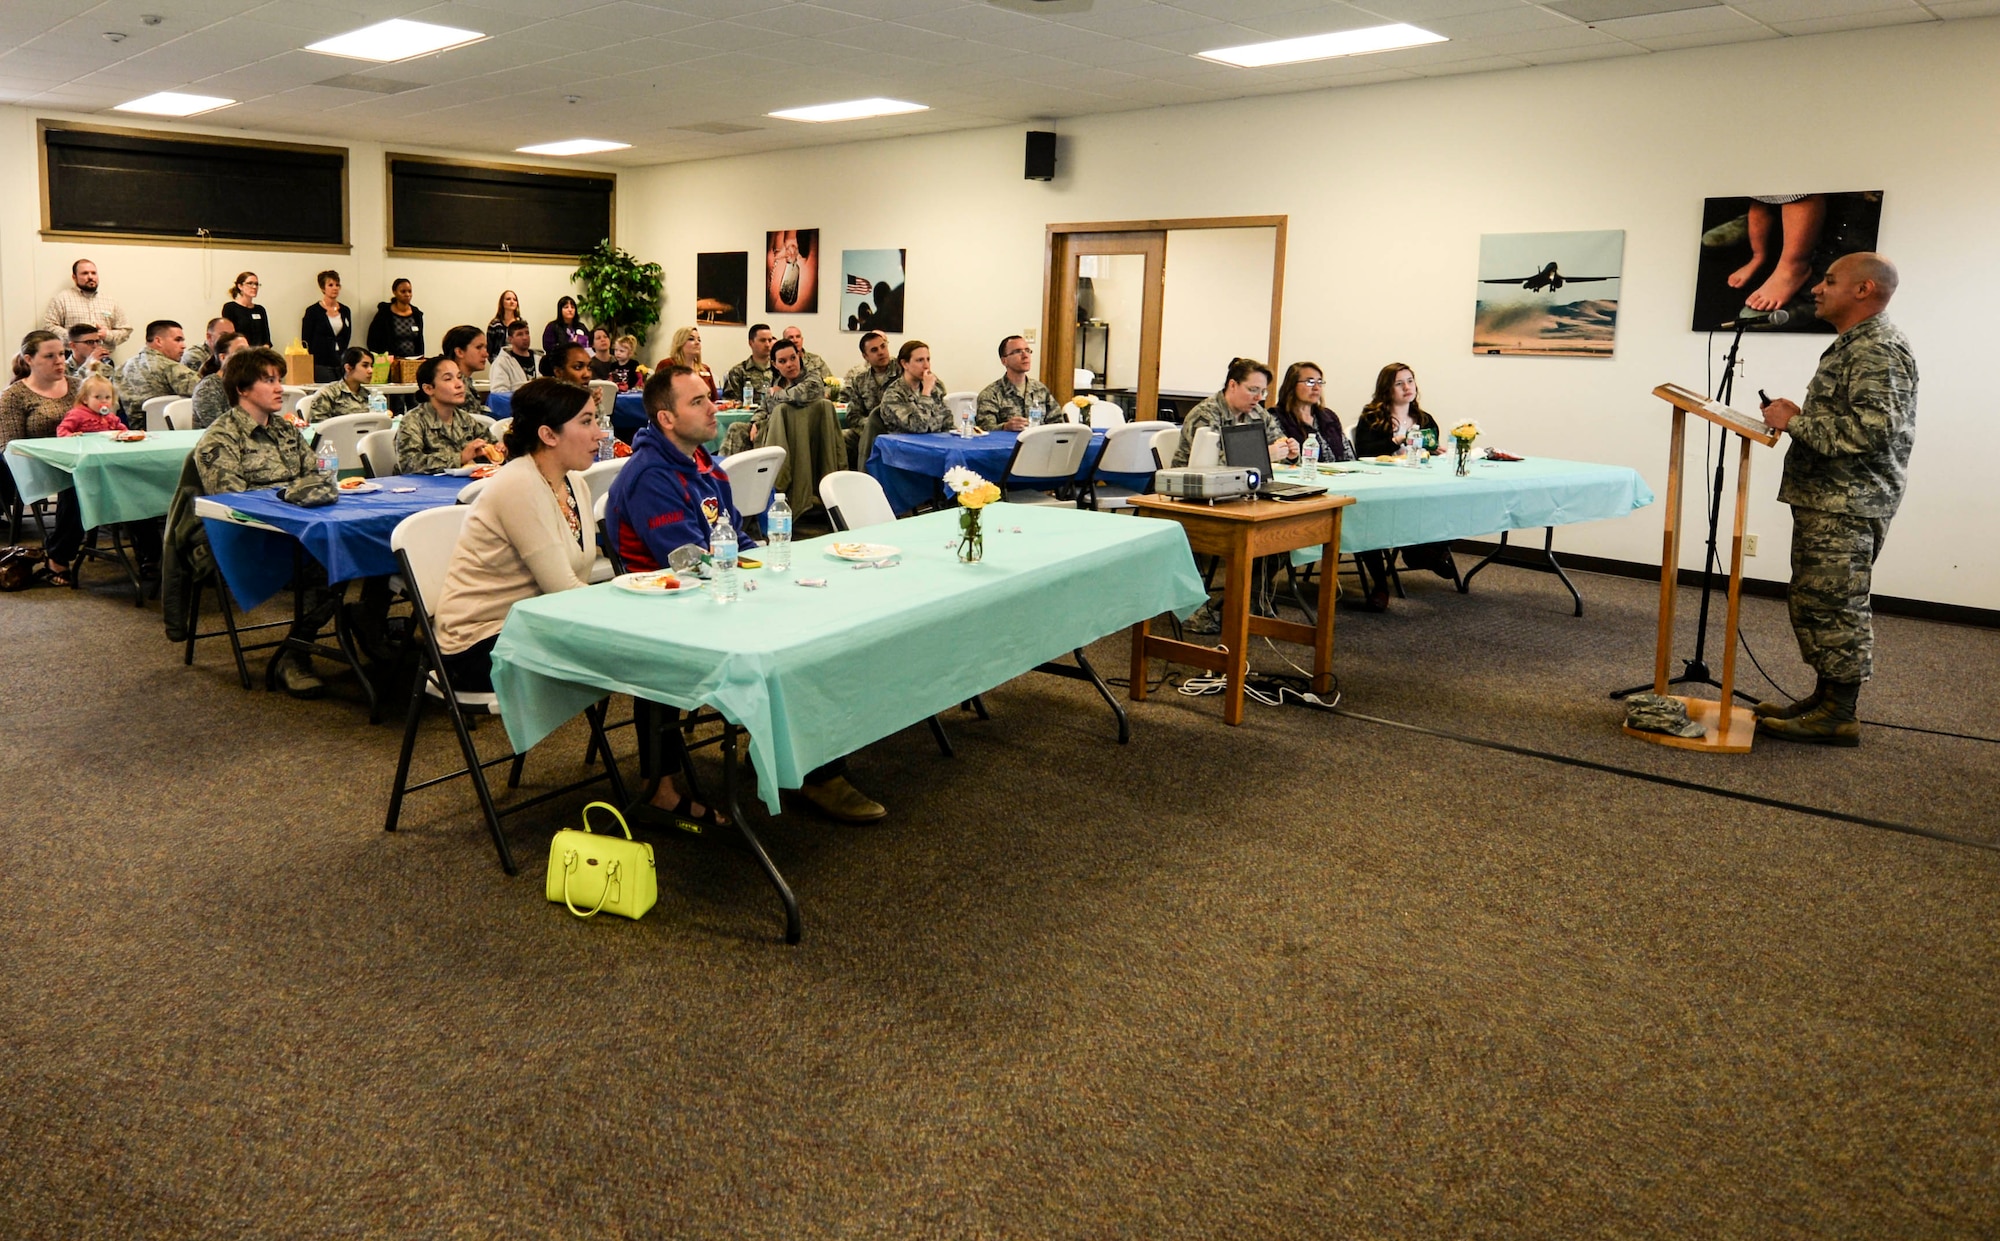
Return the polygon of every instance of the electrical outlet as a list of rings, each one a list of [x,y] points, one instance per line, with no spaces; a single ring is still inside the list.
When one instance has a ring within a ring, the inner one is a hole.
[[[1753,534],[1746,534],[1744,550],[1747,557],[1755,557],[1758,553],[1759,535]]]
[[[1023,338],[1027,343],[1032,344],[1036,343],[1037,329],[1029,328],[1023,334]]]

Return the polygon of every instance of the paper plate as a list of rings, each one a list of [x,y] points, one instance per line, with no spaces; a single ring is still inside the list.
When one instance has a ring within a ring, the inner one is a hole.
[[[342,481],[339,485],[339,490],[344,494],[366,494],[382,491],[380,484],[371,480],[355,480],[351,479]]]
[[[889,545],[853,542],[836,542],[827,548],[828,554],[840,559],[859,562],[884,560],[901,556],[900,548]]]
[[[683,595],[700,591],[701,583],[698,578],[678,576],[669,570],[640,573],[629,573],[615,577],[610,581],[614,587],[630,593],[653,596]],[[675,582],[672,586],[665,585],[669,581]]]

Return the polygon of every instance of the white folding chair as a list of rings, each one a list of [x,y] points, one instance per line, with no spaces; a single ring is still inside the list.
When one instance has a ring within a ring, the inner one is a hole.
[[[482,431],[490,436],[493,428],[496,424],[496,420],[491,415],[474,413],[469,416],[474,424],[480,427]]]
[[[1107,400],[1099,399],[1093,401],[1089,408],[1089,422],[1092,427],[1105,429],[1125,425],[1126,419],[1122,408]]]
[[[1079,389],[1087,389],[1095,384],[1095,372],[1086,368],[1073,368],[1073,387]]]
[[[599,421],[606,429],[610,427],[618,393],[616,384],[609,380],[592,380],[589,384],[596,395]]]
[[[976,415],[978,394],[975,390],[946,393],[944,400],[953,415],[955,425],[972,425]]]
[[[156,429],[163,425],[164,412],[166,408],[176,401],[186,399],[171,394],[146,399],[141,406],[144,427],[139,429],[151,428]]]
[[[318,393],[314,390],[299,400],[293,411],[296,416],[309,424],[312,420],[312,415],[311,411],[315,403]]]
[[[857,471],[836,471],[824,476],[819,485],[820,495],[835,530],[845,531],[894,522],[897,518],[879,482],[868,474]]]
[[[503,868],[510,876],[519,872],[501,826],[501,818],[608,778],[618,804],[626,804],[628,795],[603,733],[604,705],[602,701],[585,708],[595,747],[604,754],[606,772],[500,810],[496,807],[484,769],[511,761],[508,788],[518,787],[526,755],[516,753],[482,761],[466,720],[467,709],[498,715],[497,696],[489,692],[460,692],[451,685],[437,641],[432,618],[457,543],[470,512],[462,507],[444,507],[417,513],[403,519],[391,533],[391,546],[398,558],[423,640],[385,825],[387,832],[396,830],[404,795],[465,775],[472,780]],[[409,770],[424,705],[432,698],[445,704],[466,763],[462,769],[409,784]]]
[[[466,484],[456,495],[455,502],[459,506],[471,505],[490,480],[490,475],[489,478],[476,479]]]
[[[1178,427],[1170,425],[1153,432],[1150,442],[1155,471],[1169,468],[1176,448],[1180,432]]]
[[[338,454],[342,470],[356,468],[359,463],[359,440],[367,433],[389,430],[392,421],[387,414],[365,413],[338,416],[315,424],[316,443],[330,442]]]
[[[1107,433],[1103,449],[1092,471],[1085,497],[1086,504],[1093,509],[1126,509],[1133,496],[1151,493],[1150,475],[1159,468],[1155,462],[1154,443],[1161,435],[1173,435],[1173,431],[1161,432],[1147,424],[1131,423],[1115,427]],[[1103,475],[1144,474],[1149,476],[1148,486],[1137,489],[1114,483],[1099,481]]]
[[[772,502],[777,479],[785,461],[786,449],[780,446],[767,446],[738,453],[722,461],[722,466],[729,479],[733,498],[740,515],[746,520],[753,518],[761,519]]]
[[[511,416],[506,418],[496,419],[489,419],[485,432],[489,442],[498,443],[502,441],[511,425],[512,420]]]
[[[192,398],[177,398],[167,403],[161,410],[161,418],[167,430],[196,430]]]
[[[1022,431],[999,482],[1005,500],[1014,503],[1054,506],[1075,506],[1074,492],[1076,479],[1092,439],[1089,428],[1071,424],[1049,424]],[[1053,489],[1057,494],[1049,494],[1045,488]]]
[[[400,471],[394,445],[395,431],[388,429],[367,432],[360,436],[357,442],[361,466],[364,476],[370,478],[379,478],[398,475]]]
[[[614,458],[609,460],[596,462],[580,473],[591,497],[594,519],[599,525],[598,541],[599,555],[593,564],[587,580],[593,584],[609,580],[617,574],[615,563],[604,551],[607,544],[602,526],[605,499],[615,479],[631,458]]]
[[[304,386],[282,385],[283,401],[280,413],[287,416],[295,414],[299,405],[316,391],[314,388]]]
[[[1202,427],[1197,430],[1193,439],[1187,464],[1188,468],[1207,468],[1221,465],[1219,431],[1213,427]]]

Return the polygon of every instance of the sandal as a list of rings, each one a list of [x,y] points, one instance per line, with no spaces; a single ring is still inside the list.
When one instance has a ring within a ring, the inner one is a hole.
[[[52,559],[44,560],[43,571],[50,584],[59,587],[71,587],[74,583],[70,575],[73,571],[74,566],[58,567]]]
[[[721,818],[713,805],[705,806],[701,815],[692,814],[691,809],[695,802],[693,793],[682,794],[676,805],[670,809],[663,809],[648,801],[638,802],[629,812],[643,823],[659,826],[668,826],[693,835],[703,835],[710,829],[724,829],[733,825]]]

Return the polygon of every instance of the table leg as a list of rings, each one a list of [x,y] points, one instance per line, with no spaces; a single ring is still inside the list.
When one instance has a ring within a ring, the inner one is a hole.
[[[1148,660],[1147,641],[1152,621],[1148,619],[1131,626],[1131,669],[1128,690],[1128,698],[1133,701],[1145,701],[1147,697]]]
[[[1321,577],[1315,640],[1312,690],[1317,696],[1331,693],[1331,654],[1333,643],[1336,601],[1338,596],[1337,573],[1323,573]],[[1333,528],[1329,541],[1322,547],[1322,566],[1337,566],[1342,510],[1336,509],[1333,514]]]
[[[736,727],[725,721],[722,742],[724,769],[725,801],[732,821],[778,894],[784,907],[786,924],[785,939],[786,944],[798,944],[802,936],[802,922],[796,897],[750,827],[742,809],[737,792]]]
[[[1247,676],[1247,653],[1251,586],[1250,579],[1253,558],[1245,546],[1233,548],[1227,556],[1223,610],[1222,641],[1228,648],[1224,716],[1226,725],[1240,725],[1243,713],[1244,685]]]

